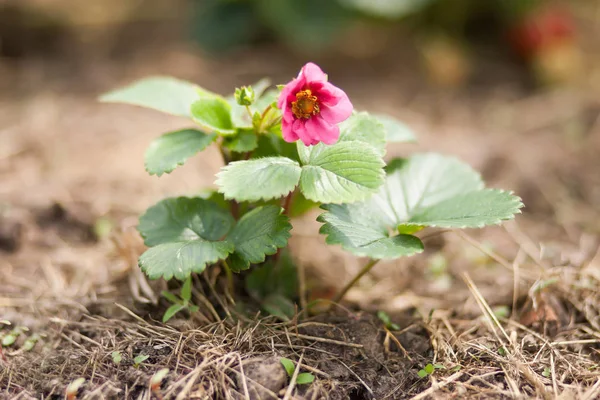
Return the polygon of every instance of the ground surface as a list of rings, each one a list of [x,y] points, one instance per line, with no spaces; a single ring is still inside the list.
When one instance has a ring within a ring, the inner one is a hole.
[[[600,256],[598,252],[600,188],[600,102],[597,95],[600,85],[591,72],[583,87],[536,93],[521,84],[521,73],[494,69],[468,88],[454,92],[431,89],[415,78],[414,65],[397,60],[363,62],[319,60],[332,78],[349,93],[357,108],[392,113],[414,127],[420,143],[389,148],[390,156],[430,150],[456,155],[482,171],[489,185],[514,190],[526,203],[524,214],[505,226],[464,233],[436,232],[425,239],[427,251],[418,257],[378,266],[348,297],[349,303],[327,315],[285,322],[239,314],[214,273],[197,278],[193,299],[202,309],[189,319],[179,318],[165,325],[158,322],[167,304],[154,305],[163,284],[146,282],[134,262],[143,249],[133,229],[138,213],[166,195],[190,194],[210,183],[219,166],[219,155],[212,150],[169,176],[149,178],[143,168],[143,151],[153,137],[182,125],[182,121],[131,107],[97,104],[96,94],[144,75],[162,73],[190,79],[222,93],[267,74],[277,82],[288,80],[305,60],[267,49],[240,64],[203,60],[185,50],[170,49],[116,62],[84,62],[65,65],[35,62],[3,66],[5,90],[0,93],[0,204],[2,215],[0,230],[0,334],[6,335],[17,325],[29,328],[0,357],[0,398],[63,398],[67,386],[79,377],[86,378],[76,398],[180,398],[283,398],[330,399],[405,398],[535,398],[594,399],[600,397]],[[309,283],[320,282],[320,289],[339,288],[365,262],[325,248],[312,214],[296,226],[292,241],[294,257],[306,270]],[[278,360],[281,355],[297,361],[317,378],[311,386],[291,384]],[[110,219],[116,228],[111,238],[97,238],[94,229],[98,218]],[[401,329],[390,332],[374,314],[384,309]],[[170,370],[153,389],[150,379],[162,367]],[[429,363],[438,366],[432,375],[420,378],[419,371]],[[150,356],[139,365],[134,365],[134,356]],[[26,339],[39,338],[30,351]],[[267,65],[260,59],[263,55],[275,62]],[[112,358],[119,351],[121,362]]]

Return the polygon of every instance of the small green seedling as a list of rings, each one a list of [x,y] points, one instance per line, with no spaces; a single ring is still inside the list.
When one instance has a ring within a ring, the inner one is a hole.
[[[510,314],[510,309],[508,306],[504,305],[499,305],[501,306],[494,307],[492,310],[494,314],[497,318],[507,318]]]
[[[542,373],[543,376],[547,378],[551,376],[551,369],[549,367],[545,367]]]
[[[135,368],[139,368],[140,365],[149,358],[149,355],[145,355],[141,354],[137,356],[136,356],[133,361],[134,361],[134,366]]]
[[[180,297],[177,296],[170,292],[166,291],[162,291],[161,295],[173,304],[165,311],[161,322],[165,323],[171,319],[174,315],[183,310],[187,309],[191,313],[199,311],[199,307],[194,305],[190,303],[191,299],[191,285],[192,283],[190,275],[184,282],[181,288]]]
[[[37,342],[41,339],[41,335],[34,333],[29,338],[28,337],[21,348],[25,351],[31,351],[35,346]]]
[[[20,335],[29,330],[28,328],[19,326],[17,327],[16,327],[3,337],[1,342],[2,346],[7,347],[12,346],[16,341]]]
[[[397,331],[401,328],[396,324],[392,322],[389,316],[386,312],[382,311],[378,311],[377,315],[379,319],[383,322],[384,326],[389,330]]]
[[[438,364],[431,364],[431,363],[426,365],[423,369],[419,370],[417,374],[421,378],[423,378],[433,374],[435,370],[440,369],[445,369],[444,365]]]
[[[295,370],[295,363],[291,360],[287,358],[281,357],[280,361],[289,377],[292,378],[294,374]],[[313,382],[315,378],[314,374],[308,373],[299,373],[296,379],[296,384],[300,385],[305,384],[309,384]]]
[[[122,356],[120,352],[121,351],[113,351],[111,354],[112,361],[117,365],[119,365],[122,360]]]

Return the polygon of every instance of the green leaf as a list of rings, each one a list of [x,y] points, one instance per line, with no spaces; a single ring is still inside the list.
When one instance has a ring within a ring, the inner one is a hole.
[[[186,307],[180,304],[173,304],[166,310],[163,316],[162,321],[164,323],[168,322],[173,316],[182,310]]]
[[[174,277],[180,280],[187,278],[193,272],[199,273],[203,272],[207,264],[212,264],[219,260],[224,259],[234,250],[233,244],[226,242],[212,242],[200,239],[194,240],[168,243],[164,243],[149,249],[140,256],[139,261],[140,266],[150,279],[157,279],[161,277],[168,280]]]
[[[392,323],[390,318],[388,314],[384,311],[381,311],[381,310],[377,312],[377,317],[382,321],[385,326],[389,326]]]
[[[407,142],[412,143],[416,142],[416,137],[411,129],[406,125],[393,117],[387,115],[379,114],[374,115],[380,123],[382,123],[385,129],[386,137],[387,142],[392,143],[405,143]]]
[[[112,361],[116,364],[118,365],[122,360],[122,356],[120,352],[118,351],[113,351],[111,354]]]
[[[296,298],[298,294],[298,275],[297,270],[289,251],[284,247],[280,252],[279,259],[276,263],[271,260],[262,265],[252,269],[245,280],[246,290],[255,300],[260,301],[272,294],[280,294],[287,298]]]
[[[122,103],[140,106],[153,109],[177,116],[190,117],[190,106],[202,96],[213,96],[214,94],[207,91],[192,83],[170,77],[155,76],[146,78],[135,82],[123,88],[118,89],[102,95],[99,99],[101,102]]]
[[[262,301],[261,305],[265,311],[271,315],[279,318],[284,321],[289,321],[294,316],[295,312],[295,306],[293,302],[289,299],[283,295],[279,294],[271,294]]]
[[[365,207],[363,203],[352,205],[326,205],[321,207],[329,212],[319,215],[317,221],[324,223],[319,232],[327,236],[326,242],[333,245],[338,244],[351,253],[358,256],[366,256],[376,259],[393,259],[422,252],[424,248],[422,242],[417,237],[403,234],[390,237],[388,228],[385,223],[371,208]]]
[[[161,294],[164,298],[168,300],[169,302],[178,304],[182,301],[178,298],[172,293],[168,291],[162,291]]]
[[[223,142],[223,146],[235,152],[240,152],[238,153],[253,151],[258,145],[258,139],[256,135],[252,129],[238,129],[238,133],[233,136],[228,136],[224,138]]]
[[[428,375],[428,373],[423,369],[422,369],[418,371],[417,375],[421,378],[427,377]]]
[[[235,221],[228,211],[224,210],[211,201],[200,198],[177,197],[164,199],[148,209],[140,218],[138,229],[144,239],[144,243],[149,247],[171,242],[183,242],[201,239],[207,241],[218,241],[230,231]]]
[[[253,159],[274,156],[280,156],[289,158],[296,161],[299,161],[298,153],[296,144],[294,143],[285,142],[280,136],[271,133],[271,134],[260,135],[258,138],[258,148],[253,153],[251,157]]]
[[[227,199],[234,199],[238,201],[256,201],[262,199],[267,200],[281,197],[294,190],[300,178],[301,169],[297,162],[284,157],[267,157],[265,158],[255,159],[233,162],[223,167],[217,175],[216,183],[219,188],[219,192],[224,194]]]
[[[386,130],[383,124],[376,118],[365,112],[354,114],[340,125],[340,137],[338,142],[353,141],[358,141],[370,144],[374,148],[382,155],[385,155],[386,137]]]
[[[268,106],[277,101],[277,99],[280,93],[278,89],[273,88],[264,91],[258,99],[255,104],[255,108],[261,112]]]
[[[188,158],[203,150],[215,140],[216,134],[206,134],[198,130],[192,129],[185,129],[168,133],[156,139],[152,142],[146,151],[145,156],[145,167],[149,174],[160,176],[164,173],[170,173],[178,166],[183,165]]]
[[[324,223],[320,232],[327,235],[327,242],[331,244],[341,244],[343,248],[357,255],[380,259],[410,255],[422,251],[422,243],[413,236],[402,234],[390,237],[390,232],[407,232],[407,226],[433,226],[450,228],[479,227],[490,224],[496,224],[504,220],[513,218],[522,205],[519,198],[501,190],[484,189],[480,176],[468,166],[453,158],[434,154],[420,154],[403,161],[387,176],[385,184],[381,187],[378,193],[365,202],[346,205],[328,205],[323,207],[327,212],[319,216],[318,220]]]
[[[141,267],[152,280],[162,276],[168,280],[174,276],[178,279],[182,280],[188,277],[191,272],[202,272],[208,264],[226,258],[234,249],[233,244],[221,240],[231,229],[235,221],[230,213],[212,202],[201,198],[191,198],[181,197],[166,199],[149,208],[141,218],[138,228],[147,246],[153,246],[140,257],[139,262]]]
[[[389,226],[394,227],[401,225],[416,225],[449,228],[472,228],[501,223],[504,220],[512,219],[522,206],[520,199],[507,192],[494,189],[485,189],[480,175],[469,166],[454,158],[432,153],[416,155],[405,161],[402,166],[387,176],[386,183],[377,196],[371,200],[371,206],[382,206],[381,212],[386,216]]]
[[[424,368],[425,372],[428,374],[432,374],[434,371],[434,366],[431,364],[427,364]]]
[[[307,199],[324,203],[349,203],[363,200],[370,196],[383,184],[385,176],[383,168],[385,164],[377,150],[362,142],[353,141],[341,142],[331,146],[320,144],[306,148],[299,140],[298,145],[298,153],[303,163],[300,181],[300,189]]]
[[[191,300],[192,288],[192,280],[190,275],[184,282],[180,291],[181,297],[184,301],[188,302]]]
[[[287,358],[282,357],[281,356],[280,361],[289,377],[292,377],[295,370],[295,365],[293,361]]]
[[[320,204],[307,199],[300,191],[294,193],[289,210],[288,211],[290,217],[293,218],[303,215],[307,212],[319,206]]]
[[[315,379],[315,376],[310,373],[301,373],[297,376],[296,383],[296,384],[300,385],[304,384],[308,384],[312,383]]]
[[[191,113],[194,121],[211,131],[215,131],[222,135],[230,135],[236,132],[232,123],[231,110],[230,104],[224,99],[220,97],[206,97],[204,98],[200,98],[191,105]]]
[[[281,214],[282,210],[280,206],[266,206],[256,208],[243,216],[228,236],[227,240],[235,245],[235,251],[230,257],[230,267],[236,272],[249,268],[251,263],[256,264],[264,262],[266,255],[272,255],[276,253],[278,249],[286,246],[289,238],[292,227],[287,216]]]
[[[139,365],[145,361],[149,358],[149,355],[145,355],[141,354],[137,356],[133,359],[135,365]]]
[[[197,194],[197,196],[204,199],[208,200],[216,204],[223,209],[229,209],[230,205],[229,201],[225,199],[223,194],[218,192],[216,189],[206,189]]]
[[[12,345],[16,342],[18,335],[19,334],[10,333],[3,338],[1,343],[3,347],[8,347]]]
[[[271,85],[271,80],[268,78],[263,78],[251,85],[255,93],[256,100],[261,99],[265,93],[265,92]]]
[[[484,189],[484,190],[467,193],[455,196],[423,208],[415,210],[409,221],[410,224],[447,228],[480,228],[487,225],[498,225],[504,220],[512,219],[522,206],[520,199],[509,192],[495,189]]]

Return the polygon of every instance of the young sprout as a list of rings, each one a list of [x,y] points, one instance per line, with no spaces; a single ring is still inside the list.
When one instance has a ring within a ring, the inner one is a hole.
[[[181,288],[179,297],[170,292],[166,291],[162,291],[162,295],[169,301],[173,303],[165,312],[162,319],[162,322],[165,323],[171,319],[174,315],[183,310],[188,309],[190,313],[199,311],[198,306],[191,304],[192,286],[192,280],[190,275],[184,282]]]
[[[113,351],[111,354],[112,361],[117,365],[119,365],[122,360],[122,356],[120,352],[121,351]]]
[[[136,356],[133,361],[134,361],[134,366],[135,368],[139,368],[140,365],[149,358],[149,355],[145,355],[141,354],[137,356]]]
[[[283,357],[279,359],[281,363],[285,369],[288,376],[292,379],[295,369],[295,364],[292,360]],[[313,382],[315,378],[314,374],[308,373],[299,373],[296,379],[296,384],[300,385],[305,384],[309,384]]]

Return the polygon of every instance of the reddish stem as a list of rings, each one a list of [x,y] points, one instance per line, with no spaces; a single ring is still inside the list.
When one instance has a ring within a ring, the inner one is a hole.
[[[238,220],[239,216],[239,204],[237,201],[233,200],[231,200],[230,203],[230,207],[231,213],[235,220]]]
[[[289,212],[291,205],[294,193],[295,193],[295,191],[291,191],[286,197],[284,201],[283,207],[284,209],[284,214],[285,214],[289,216]]]

